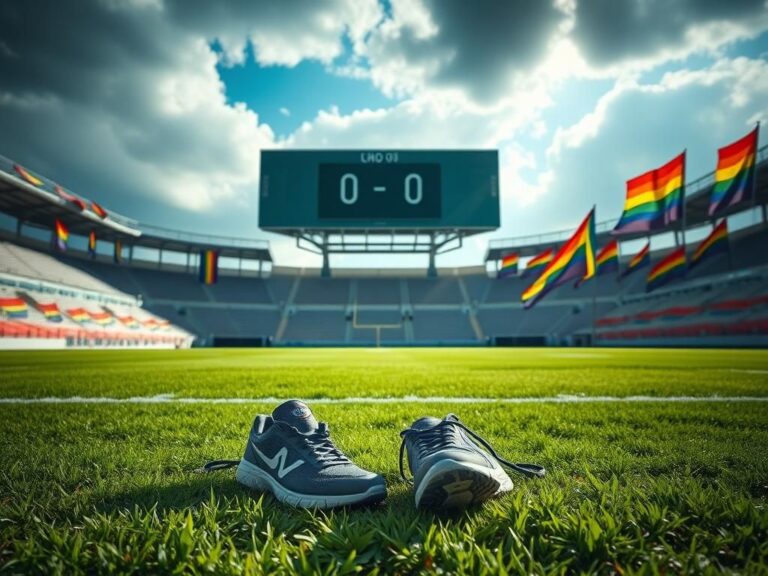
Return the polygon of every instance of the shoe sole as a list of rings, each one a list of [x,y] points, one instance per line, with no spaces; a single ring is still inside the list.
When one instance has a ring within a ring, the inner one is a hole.
[[[249,488],[263,492],[270,492],[280,501],[295,507],[324,509],[342,506],[373,504],[380,502],[386,497],[386,488],[382,485],[373,486],[364,492],[356,494],[336,495],[321,496],[298,493],[290,490],[281,485],[265,471],[246,460],[242,458],[236,472],[237,481]]]
[[[421,481],[416,491],[415,500],[417,508],[438,509],[446,509],[454,511],[458,511],[470,506],[479,504],[498,494],[511,490],[513,486],[511,481],[504,471],[482,466],[467,462],[461,462],[451,459],[446,459],[438,462],[429,469]]]

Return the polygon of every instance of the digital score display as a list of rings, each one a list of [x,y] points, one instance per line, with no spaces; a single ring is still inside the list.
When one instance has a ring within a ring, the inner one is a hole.
[[[263,150],[261,154],[259,190],[259,227],[265,231],[290,232],[300,230],[335,231],[344,230],[391,231],[442,230],[489,231],[500,227],[500,218],[498,150]]]
[[[441,217],[441,195],[440,166],[435,163],[410,164],[320,164],[318,178],[318,215],[320,219],[391,219],[418,218],[437,219]]]

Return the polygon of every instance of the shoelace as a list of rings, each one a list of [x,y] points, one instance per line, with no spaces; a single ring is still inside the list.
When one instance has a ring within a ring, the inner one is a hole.
[[[434,449],[447,445],[450,425],[461,428],[484,447],[495,460],[511,469],[528,477],[545,477],[546,471],[543,466],[527,463],[513,463],[501,457],[487,441],[465,425],[454,414],[449,414],[443,421],[431,428],[421,430],[409,428],[400,433],[402,439],[400,447],[399,462],[400,474],[404,481],[412,483],[412,480],[406,477],[403,463],[407,436],[412,434],[420,437],[418,441],[426,449]]]
[[[335,446],[330,438],[330,432],[326,423],[321,422],[316,431],[307,436],[307,442],[311,444],[313,452],[319,461],[327,465],[346,464],[350,463],[349,458],[339,449]]]
[[[322,463],[323,467],[333,465],[346,464],[350,463],[349,458],[340,450],[334,445],[330,438],[330,432],[326,423],[321,422],[316,430],[309,435],[305,436],[307,443],[311,445],[312,451],[318,461]],[[224,459],[211,461],[194,471],[202,473],[229,469],[238,466],[241,460],[230,460]]]

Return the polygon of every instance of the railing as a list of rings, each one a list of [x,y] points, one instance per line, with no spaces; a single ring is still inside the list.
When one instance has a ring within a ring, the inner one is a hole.
[[[234,248],[255,249],[269,249],[269,243],[265,240],[261,240],[185,232],[151,225],[144,225],[135,220],[117,213],[106,206],[109,220],[126,227],[166,239],[203,244],[230,246]],[[61,203],[61,199],[56,190],[57,185],[66,192],[88,204],[90,200],[45,177],[34,171],[29,169],[34,176],[43,182],[42,186],[34,187],[49,196],[53,202]],[[0,155],[0,170],[21,179],[14,168],[15,162],[8,158]]]
[[[510,248],[518,246],[523,246],[535,244],[554,244],[567,239],[574,233],[572,228],[557,231],[509,238],[493,239],[489,241],[489,248]],[[612,220],[595,223],[596,233],[607,232],[611,230],[615,225],[615,220]]]
[[[143,234],[177,241],[218,246],[227,246],[235,248],[254,249],[262,249],[267,250],[269,247],[269,242],[265,240],[253,239],[238,237],[195,233],[180,231],[152,225],[145,225],[138,225]]]
[[[489,241],[489,249],[498,248],[511,248],[536,244],[554,244],[569,238],[573,233],[573,228],[563,230],[509,238],[493,239]],[[689,199],[714,184],[715,171],[713,171],[685,184],[685,196]],[[596,223],[596,233],[610,232],[618,221],[618,217],[614,219]],[[761,164],[768,161],[768,145],[758,149],[757,164]]]
[[[58,203],[62,201],[55,188],[58,186],[67,193],[81,200],[87,205],[90,203],[90,199],[80,196],[62,185],[55,182],[41,175],[35,171],[29,169],[34,176],[43,182],[43,186],[36,186],[35,188],[45,193]],[[138,229],[139,225],[137,221],[117,213],[110,209],[107,209],[109,219],[116,223],[129,228]],[[1,170],[19,179],[23,180],[14,168],[15,162],[0,154],[0,170]]]

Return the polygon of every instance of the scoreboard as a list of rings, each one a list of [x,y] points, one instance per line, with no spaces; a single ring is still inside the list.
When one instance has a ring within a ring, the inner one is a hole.
[[[495,230],[499,225],[498,152],[493,150],[274,150],[261,152],[259,207],[259,227],[269,231],[313,230],[396,229],[416,230],[463,229],[477,231]]]

